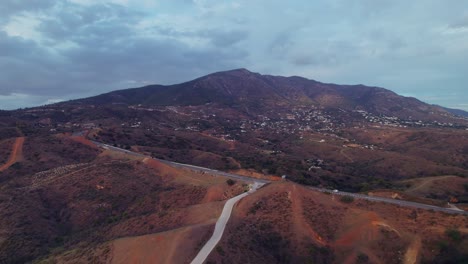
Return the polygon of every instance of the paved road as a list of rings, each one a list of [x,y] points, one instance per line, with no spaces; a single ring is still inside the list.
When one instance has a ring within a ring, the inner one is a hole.
[[[214,231],[212,237],[211,237],[190,264],[203,264],[203,263],[221,239],[228,221],[232,212],[233,206],[240,200],[249,194],[255,192],[259,188],[265,184],[256,182],[255,182],[249,192],[245,192],[241,194],[230,199],[226,202],[222,212],[216,223]]]
[[[364,194],[352,193],[339,191],[337,192],[327,189],[312,187],[308,187],[309,189],[321,192],[333,192],[333,194],[344,196],[344,195],[348,195],[353,197],[357,199],[363,199],[371,201],[382,202],[394,204],[407,207],[419,208],[421,209],[439,211],[452,214],[459,214],[468,215],[468,212],[451,208],[446,208],[430,205],[407,201],[373,196],[369,196]],[[199,172],[204,172],[209,174],[241,180],[249,182],[256,182],[265,184],[272,181],[262,179],[258,179],[240,175],[234,174],[197,166],[153,158],[154,159],[166,164],[179,168],[183,168],[188,169]],[[146,155],[115,147],[102,143],[94,141],[91,141],[95,144],[104,148],[126,153],[132,155],[142,157],[147,157]]]
[[[322,192],[330,193],[342,196],[351,196],[358,199],[363,199],[371,201],[382,202],[394,204],[407,207],[412,207],[421,209],[438,211],[453,214],[459,214],[468,215],[468,212],[458,209],[450,208],[446,208],[425,204],[402,200],[374,196],[370,196],[363,194],[344,192],[340,191],[336,192],[330,190],[313,187],[307,187],[310,189]]]
[[[153,158],[161,162],[177,168],[183,168],[206,173],[215,175],[225,177],[241,180],[250,182],[253,181],[265,184],[270,182],[272,181],[267,180],[254,178],[225,172],[217,170],[202,167],[174,162],[159,159]]]
[[[187,169],[198,172],[201,172],[214,175],[231,178],[244,181],[250,182],[254,181],[255,182],[263,183],[264,184],[272,181],[267,180],[254,178],[225,172],[221,171],[193,165],[179,163],[160,159],[152,157],[151,158],[173,167]],[[95,141],[91,141],[95,144],[103,148],[125,153],[131,155],[141,157],[148,157],[148,156],[138,153],[123,149],[102,143]]]

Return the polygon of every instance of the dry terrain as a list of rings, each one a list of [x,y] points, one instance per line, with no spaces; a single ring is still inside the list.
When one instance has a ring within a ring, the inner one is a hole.
[[[21,159],[22,155],[22,150],[25,139],[24,137],[17,137],[11,147],[11,151],[8,159],[4,164],[0,166],[0,172],[5,170],[7,169]]]
[[[229,224],[226,233],[217,249],[210,255],[208,263],[378,263],[438,263],[449,258],[466,260],[467,255],[468,229],[466,217],[400,207],[392,205],[358,200],[348,203],[341,201],[339,196],[318,193],[292,183],[274,183],[241,200],[233,214],[232,220]]]
[[[461,208],[468,208],[468,118],[455,116],[445,109],[377,87],[329,84],[303,78],[263,75],[243,69],[209,74],[188,82],[169,86],[155,85],[112,92],[98,96],[38,107],[0,112],[0,263],[55,262],[89,263],[118,262],[188,262],[207,239],[225,200],[245,190],[245,183],[190,170],[173,168],[149,158],[153,157],[275,181],[237,204],[222,241],[210,257],[208,263],[442,263],[467,261],[466,217],[356,200],[314,192],[302,186],[308,185],[351,192],[360,192],[439,205],[455,204]],[[143,157],[96,147],[91,140],[147,155]],[[288,181],[278,181],[285,174]]]
[[[25,141],[24,149],[28,150],[37,144],[33,151],[26,151],[18,166],[6,169],[1,177],[0,212],[0,263],[25,262],[33,260],[71,262],[113,261],[117,262],[141,257],[151,263],[157,260],[163,260],[169,263],[183,259],[188,260],[196,254],[196,248],[209,237],[209,233],[221,210],[225,200],[244,191],[245,187],[239,180],[232,185],[226,184],[226,179],[206,174],[200,174],[187,170],[175,169],[154,160],[132,156],[111,151],[102,151],[91,145],[85,140],[64,135],[58,135],[47,137],[32,138]],[[154,246],[162,250],[157,259],[153,259],[152,255],[139,255],[142,249],[135,245],[152,241]],[[67,148],[74,148],[69,157],[62,151]],[[184,254],[176,253],[173,249],[185,247]],[[121,255],[123,249],[126,255]]]

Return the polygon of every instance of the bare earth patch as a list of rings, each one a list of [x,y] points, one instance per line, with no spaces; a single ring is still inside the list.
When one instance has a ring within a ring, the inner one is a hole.
[[[214,225],[216,219],[212,219],[206,223],[192,226],[188,226],[165,232],[135,237],[130,237],[118,239],[113,242],[112,257],[111,263],[115,264],[136,263],[161,263],[165,263],[169,264],[174,263],[189,263],[196,253],[199,246],[202,242],[204,235],[210,232]]]
[[[22,155],[22,149],[25,139],[25,137],[18,137],[15,142],[13,146],[12,151],[8,160],[4,165],[0,166],[0,172],[5,170],[9,168],[12,165],[21,159]]]

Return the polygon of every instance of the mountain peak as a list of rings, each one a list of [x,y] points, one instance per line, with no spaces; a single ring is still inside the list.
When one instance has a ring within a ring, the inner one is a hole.
[[[156,85],[140,88],[117,91],[83,100],[89,103],[100,104],[118,103],[133,105],[201,105],[212,102],[227,106],[275,110],[278,106],[285,107],[293,107],[312,106],[320,108],[340,109],[350,111],[361,109],[379,115],[393,116],[404,119],[413,118],[421,120],[445,120],[447,112],[440,108],[428,105],[415,99],[405,98],[382,88],[359,85],[340,85],[323,83],[297,76],[289,77],[266,75],[249,71],[250,70],[242,68],[213,73],[188,82],[168,86]]]
[[[239,69],[235,69],[223,71],[217,72],[209,75],[207,76],[214,75],[224,75],[241,76],[248,76],[255,75],[259,75],[261,74],[252,72],[245,68],[237,68]]]
[[[238,69],[234,69],[226,71],[224,72],[240,73],[250,74],[254,73],[245,68],[236,68]]]

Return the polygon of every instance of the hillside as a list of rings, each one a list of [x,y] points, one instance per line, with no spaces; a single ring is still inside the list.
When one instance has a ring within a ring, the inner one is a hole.
[[[21,263],[49,259],[78,263],[95,262],[104,263],[110,260],[109,251],[112,241],[120,238],[124,241],[131,241],[132,237],[148,234],[162,234],[183,228],[193,240],[186,245],[187,251],[176,256],[186,261],[196,255],[196,247],[210,231],[221,209],[224,200],[243,191],[244,187],[240,181],[231,186],[227,184],[225,179],[208,175],[194,174],[189,171],[173,168],[156,161],[99,149],[91,143],[82,138],[65,135],[58,135],[49,137],[25,138],[22,161],[0,173],[0,263]],[[185,238],[167,240],[176,245],[188,243]],[[131,247],[131,242],[116,242],[118,247]],[[168,255],[158,254],[162,258],[173,258],[168,251]]]
[[[184,83],[168,86],[154,85],[138,88],[116,91],[94,97],[74,101],[73,103],[98,105],[107,104],[117,104],[155,106],[171,106],[201,105],[209,103],[215,103],[230,107],[245,108],[245,112],[260,113],[264,110],[280,107],[307,106],[321,108],[337,108],[347,110],[363,110],[376,115],[390,115],[405,119],[440,121],[450,118],[450,114],[443,108],[423,103],[417,99],[400,96],[386,89],[361,85],[339,85],[322,83],[300,77],[287,77],[264,75],[251,72],[245,69],[239,69],[215,73]]]
[[[225,235],[216,249],[209,257],[207,263],[415,263],[462,263],[468,259],[466,244],[468,233],[465,216],[448,217],[444,214],[406,208],[398,208],[392,205],[358,200],[347,202],[342,201],[339,196],[314,192],[296,184],[286,183],[276,183],[265,187],[256,193],[243,199],[239,204],[235,211]],[[457,235],[455,239],[450,230],[457,226]]]
[[[208,259],[208,263],[240,263],[244,262],[293,263],[315,262],[322,263],[384,263],[388,260],[411,262],[443,263],[451,257],[466,259],[466,217],[363,201],[343,202],[336,196],[320,193],[303,187],[309,185],[330,189],[390,196],[444,206],[450,201],[465,209],[468,190],[465,186],[468,175],[468,120],[412,98],[403,97],[382,88],[353,85],[326,84],[304,78],[261,75],[242,69],[208,75],[189,82],[168,86],[158,85],[112,92],[94,97],[34,108],[0,112],[0,263],[38,262],[47,263],[129,263],[188,263],[208,239],[225,200],[246,190],[246,183],[239,181],[229,184],[225,178],[173,167],[149,157],[195,165],[267,179],[285,175],[286,181],[271,184],[248,196],[237,205],[220,244]],[[99,148],[93,140],[124,149]],[[141,154],[131,156],[126,149]]]
[[[85,131],[88,138],[144,153],[159,158],[218,169],[274,175],[286,175],[298,183],[355,191],[366,191],[378,188],[398,188],[398,181],[414,178],[449,175],[468,177],[468,134],[468,119],[453,115],[439,107],[426,104],[415,99],[400,96],[386,89],[361,85],[346,85],[326,84],[296,76],[288,77],[263,75],[243,69],[215,73],[184,83],[167,86],[157,85],[111,92],[97,96],[35,108],[3,112],[0,118],[0,140],[24,136],[44,136],[57,133],[69,133]]]
[[[464,117],[468,117],[468,112],[463,110],[457,109],[447,108],[443,108],[447,111],[453,114]]]

